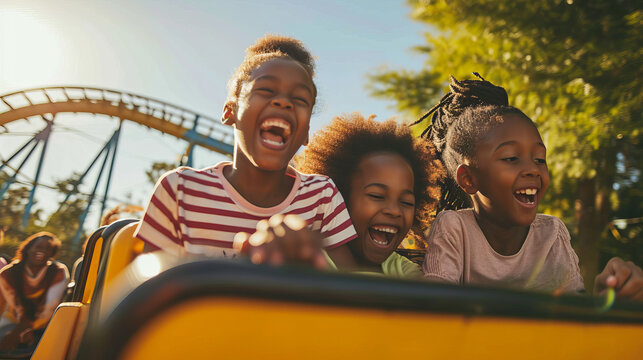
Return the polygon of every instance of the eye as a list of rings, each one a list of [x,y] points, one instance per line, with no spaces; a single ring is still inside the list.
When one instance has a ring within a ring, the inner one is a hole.
[[[415,203],[410,201],[400,201],[401,204],[405,206],[411,207],[415,207]]]
[[[546,164],[546,159],[542,158],[536,158],[534,161],[538,164]]]
[[[374,199],[379,200],[383,200],[384,198],[384,196],[379,194],[373,193],[367,193],[366,195],[371,198]]]
[[[255,89],[256,92],[264,93],[267,94],[271,94],[275,92],[270,88],[264,87],[262,87],[260,88]]]
[[[301,105],[303,105],[308,106],[309,104],[308,100],[306,98],[300,97],[294,97],[293,100]]]
[[[519,160],[518,157],[514,156],[510,156],[512,157],[506,157],[501,159],[502,161],[511,162],[515,162]]]

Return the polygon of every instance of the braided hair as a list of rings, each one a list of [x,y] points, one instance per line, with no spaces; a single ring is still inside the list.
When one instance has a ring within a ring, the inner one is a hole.
[[[440,182],[441,193],[437,211],[446,210],[454,210],[471,206],[470,198],[458,185],[455,179],[457,167],[466,158],[472,160],[477,142],[490,129],[501,121],[501,115],[514,114],[530,119],[519,110],[508,105],[508,96],[504,88],[495,85],[481,77],[478,73],[473,72],[479,79],[459,81],[452,76],[450,77],[449,92],[443,96],[439,103],[434,106],[417,121],[410,125],[415,125],[421,123],[431,115],[431,122],[422,132],[421,137],[425,138],[432,142],[449,175]]]

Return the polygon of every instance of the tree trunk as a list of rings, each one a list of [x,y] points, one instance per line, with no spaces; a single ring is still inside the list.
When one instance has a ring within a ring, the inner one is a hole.
[[[578,197],[575,202],[575,211],[576,235],[578,242],[578,254],[580,261],[580,268],[584,281],[587,293],[593,293],[594,279],[600,271],[600,262],[599,241],[604,230],[608,222],[610,208],[609,195],[609,190],[600,185],[596,178],[592,179],[580,179],[579,184]]]

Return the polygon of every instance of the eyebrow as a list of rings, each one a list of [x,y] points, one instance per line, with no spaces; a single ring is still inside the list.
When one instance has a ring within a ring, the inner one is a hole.
[[[253,80],[256,82],[260,80],[278,81],[279,80],[276,76],[267,74],[268,75],[262,75]],[[313,93],[313,92],[311,88],[306,84],[302,82],[298,82],[296,85],[297,87],[301,87],[309,92],[312,97]]]
[[[388,189],[388,186],[380,183],[371,183],[364,186],[363,189],[366,189],[370,187],[377,187],[385,189]],[[403,191],[414,196],[414,192],[411,190],[407,189]]]
[[[519,142],[515,140],[509,140],[511,141],[507,141],[500,144],[494,149],[494,152],[501,148],[502,147],[515,144]],[[538,145],[546,149],[546,147],[543,143],[539,141],[535,144]]]

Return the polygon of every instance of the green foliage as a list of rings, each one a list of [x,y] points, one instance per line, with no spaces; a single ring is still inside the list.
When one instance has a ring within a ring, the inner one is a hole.
[[[0,200],[0,253],[13,257],[20,242],[33,232],[37,232],[39,228],[36,224],[40,222],[41,210],[37,209],[34,204],[32,215],[25,229],[22,228],[22,216],[29,198],[30,188],[20,185],[14,184]],[[0,175],[0,184],[4,183],[10,176],[3,172]]]
[[[149,170],[144,171],[149,182],[156,185],[157,180],[165,173],[178,167],[178,164],[174,163],[160,162],[154,162]]]
[[[460,79],[471,79],[475,70],[488,80],[507,89],[510,103],[524,111],[536,122],[548,148],[548,159],[552,180],[543,210],[563,218],[567,224],[578,223],[578,206],[583,206],[578,201],[578,181],[592,181],[597,198],[619,200],[623,196],[632,197],[632,202],[643,203],[643,194],[635,191],[625,194],[614,190],[623,179],[617,166],[627,166],[630,171],[642,171],[641,141],[643,137],[642,109],[643,101],[643,66],[643,10],[632,1],[607,1],[449,0],[410,0],[411,18],[427,24],[426,43],[414,49],[427,56],[424,68],[417,72],[387,69],[371,75],[368,88],[373,96],[395,100],[400,110],[416,118],[438,101],[447,88],[447,80],[451,74]],[[609,220],[599,207],[615,210],[622,218],[642,217],[640,208],[616,209],[604,202],[597,202],[592,216],[602,230]],[[643,247],[639,237],[638,248]],[[633,259],[640,263],[643,259]]]
[[[62,241],[62,247],[56,258],[70,267],[80,255],[80,244],[72,244],[72,240],[78,228],[78,218],[87,205],[87,200],[83,198],[76,198],[69,201],[57,211],[51,214],[45,225],[42,219],[42,210],[37,208],[37,201],[32,208],[32,213],[26,228],[22,228],[22,217],[29,197],[30,187],[14,184],[0,201],[0,237],[2,241],[0,245],[0,253],[13,257],[20,243],[30,235],[40,231],[48,231],[56,235]],[[75,173],[71,178],[60,181],[55,186],[64,195],[73,190],[79,176]],[[0,176],[0,184],[8,177],[3,172]]]

